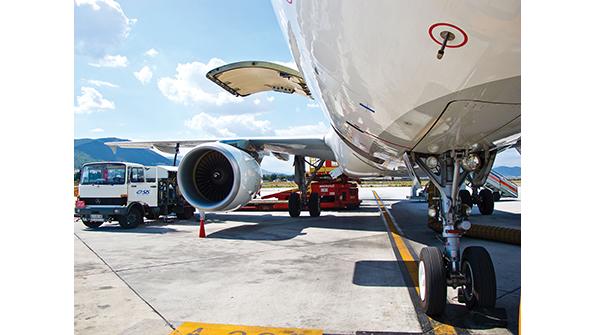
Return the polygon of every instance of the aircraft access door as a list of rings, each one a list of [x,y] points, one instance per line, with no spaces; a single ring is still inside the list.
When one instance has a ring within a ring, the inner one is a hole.
[[[206,77],[233,95],[244,97],[259,92],[272,91],[290,94],[297,94],[312,98],[306,83],[301,74],[297,71],[288,67],[275,63],[260,61],[245,61],[225,65],[214,69],[207,73]]]

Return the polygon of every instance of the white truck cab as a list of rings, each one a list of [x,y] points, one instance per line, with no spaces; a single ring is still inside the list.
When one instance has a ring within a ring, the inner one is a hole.
[[[144,222],[143,216],[152,219],[174,212],[179,218],[188,219],[194,216],[194,209],[184,200],[179,191],[176,178],[177,167],[165,166],[146,167],[140,164],[125,162],[95,162],[82,165],[79,187],[79,195],[76,202],[75,211],[85,225],[91,228],[98,228],[103,222],[117,220],[122,228],[133,228]]]

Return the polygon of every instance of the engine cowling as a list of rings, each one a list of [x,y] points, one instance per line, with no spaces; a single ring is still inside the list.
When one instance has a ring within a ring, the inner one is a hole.
[[[234,210],[248,203],[259,191],[262,183],[262,174],[260,166],[256,160],[246,152],[227,144],[215,142],[198,145],[186,154],[181,161],[178,170],[177,178],[181,193],[192,206],[207,211],[227,211]]]

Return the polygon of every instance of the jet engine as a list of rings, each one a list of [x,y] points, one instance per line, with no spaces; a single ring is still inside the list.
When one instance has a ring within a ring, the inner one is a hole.
[[[218,142],[200,144],[194,148],[183,157],[178,168],[177,178],[181,193],[192,206],[207,211],[229,211],[234,210],[248,203],[260,189],[262,181],[262,175],[259,163],[248,153],[230,145]]]

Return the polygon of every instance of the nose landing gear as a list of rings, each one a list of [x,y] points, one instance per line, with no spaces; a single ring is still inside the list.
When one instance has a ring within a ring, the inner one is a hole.
[[[468,191],[459,191],[469,173],[473,173],[473,180],[479,184],[483,184],[493,164],[495,153],[484,153],[483,166],[476,165],[474,169],[470,169],[463,161],[469,157],[466,152],[456,152],[452,151],[441,155],[438,159],[439,164],[434,160],[430,167],[426,163],[426,157],[414,153],[411,156],[420,168],[429,176],[432,183],[440,193],[440,200],[435,205],[436,218],[442,226],[443,248],[426,247],[421,250],[419,268],[419,292],[423,311],[427,314],[433,316],[442,314],[446,304],[446,291],[447,285],[458,290],[459,302],[465,303],[468,308],[489,308],[494,307],[496,298],[496,283],[494,267],[488,252],[482,247],[474,246],[465,248],[461,256],[460,249],[460,238],[470,227],[468,216],[469,203],[471,197]]]

